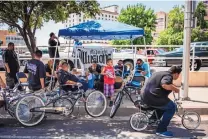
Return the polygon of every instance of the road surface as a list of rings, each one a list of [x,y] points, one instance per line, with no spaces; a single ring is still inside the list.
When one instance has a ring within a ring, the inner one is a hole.
[[[84,138],[82,139],[91,138],[103,138],[107,139],[116,138],[132,138],[130,137],[137,138],[135,137],[142,138],[159,138],[155,134],[155,127],[148,127],[148,129],[142,132],[136,132],[130,128],[129,121],[128,122],[129,117],[111,119],[106,117],[102,117],[98,119],[94,118],[86,119],[88,118],[80,118],[76,119],[70,118],[57,120],[56,118],[43,121],[41,124],[34,127],[24,127],[19,124],[15,119],[0,119],[6,124],[4,128],[0,128],[0,139],[5,139],[9,138],[18,139],[38,139],[61,138],[61,139],[68,138]],[[204,137],[208,135],[208,129],[207,122],[203,122],[198,129],[193,131],[189,131],[185,129],[181,126],[180,121],[176,121],[171,123],[169,130],[173,131],[175,137],[180,138],[186,137],[191,138],[200,137],[200,138]]]

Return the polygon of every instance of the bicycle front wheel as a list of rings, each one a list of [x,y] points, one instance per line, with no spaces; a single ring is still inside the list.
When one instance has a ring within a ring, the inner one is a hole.
[[[199,127],[197,126],[199,126],[201,122],[201,118],[199,114],[195,112],[185,112],[183,116],[182,117],[182,124],[185,128],[189,130],[193,130],[197,128]]]
[[[32,96],[26,96],[20,99],[16,106],[15,115],[17,119],[22,125],[27,126],[34,126],[38,124],[43,120],[45,113],[45,111],[44,110],[39,112],[31,112],[31,109],[40,108],[40,107],[44,107],[45,105],[41,98],[36,96],[30,95]]]
[[[98,117],[102,115],[105,111],[107,107],[107,102],[106,98],[102,92],[98,91],[94,91],[90,93],[87,97],[85,104],[85,109],[88,114],[93,117]]]
[[[115,100],[113,105],[111,109],[110,116],[110,118],[113,118],[115,115],[117,111],[120,106],[122,98],[122,94],[121,93],[123,92],[118,92],[118,93]]]

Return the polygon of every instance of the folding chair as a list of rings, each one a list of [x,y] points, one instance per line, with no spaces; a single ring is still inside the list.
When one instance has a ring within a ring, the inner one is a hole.
[[[28,80],[26,74],[23,72],[19,72],[15,74],[17,75],[16,76],[18,81],[18,86],[20,86],[24,87],[25,90],[27,86],[28,88],[29,83],[28,85]]]
[[[131,81],[131,85],[135,87],[142,88],[144,86],[145,80],[146,79],[145,76],[138,75],[134,75],[133,79]]]

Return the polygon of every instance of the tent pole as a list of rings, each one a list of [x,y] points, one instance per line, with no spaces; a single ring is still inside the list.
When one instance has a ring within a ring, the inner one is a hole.
[[[145,55],[148,63],[147,49],[146,44],[146,40],[144,36],[143,37],[145,48]]]
[[[133,61],[134,67],[136,65],[135,58],[135,51],[134,53],[135,50],[133,44],[133,40],[131,36],[131,40],[129,41],[131,41],[131,45],[133,54]],[[134,69],[133,68],[133,70],[134,70]]]
[[[69,41],[68,50],[67,63],[69,62],[69,55],[70,49],[71,37],[70,37]],[[71,68],[71,67],[70,66],[70,68]]]

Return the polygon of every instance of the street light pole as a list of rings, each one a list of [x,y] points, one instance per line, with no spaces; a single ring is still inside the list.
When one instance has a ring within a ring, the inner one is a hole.
[[[190,98],[188,98],[189,84],[189,79],[190,63],[190,51],[191,35],[191,29],[192,13],[192,2],[191,0],[187,0],[185,1],[185,5],[184,22],[184,43],[183,60],[183,66],[182,77],[181,96],[183,100],[186,100]]]

